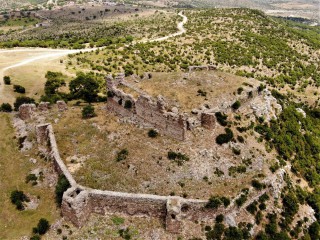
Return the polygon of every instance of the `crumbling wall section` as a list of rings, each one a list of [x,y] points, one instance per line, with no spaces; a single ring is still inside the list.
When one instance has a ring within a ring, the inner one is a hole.
[[[54,167],[56,171],[59,175],[63,175],[62,174],[66,177],[69,182],[71,186],[75,186],[76,182],[62,160],[59,153],[55,137],[52,126],[51,124],[41,124],[43,125],[39,125],[36,127],[37,141],[39,146],[39,150],[45,155],[52,159]]]
[[[150,124],[164,134],[172,137],[179,140],[185,140],[186,122],[182,115],[178,113],[168,112],[164,109],[162,104],[158,101],[157,103],[153,102],[148,96],[140,96],[136,102],[136,114],[139,120],[145,123]]]
[[[163,98],[159,97],[157,101],[152,100],[150,96],[144,95],[140,95],[137,100],[133,98],[133,96],[129,94],[125,93],[121,90],[117,88],[119,84],[123,84],[124,82],[123,75],[117,76],[114,80],[109,74],[106,78],[106,84],[108,89],[108,93],[107,110],[112,112],[123,117],[130,117],[137,122],[142,125],[149,127],[155,128],[164,134],[172,137],[179,140],[185,140],[186,122],[182,114],[170,112],[166,110],[166,104]],[[126,103],[128,101],[131,103],[129,108]]]

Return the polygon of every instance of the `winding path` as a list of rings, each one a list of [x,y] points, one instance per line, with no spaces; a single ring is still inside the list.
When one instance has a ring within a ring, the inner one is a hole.
[[[4,75],[7,70],[25,65],[33,62],[51,60],[68,55],[69,54],[73,54],[81,52],[85,52],[94,51],[99,48],[91,48],[75,50],[50,49],[47,48],[19,48],[11,50],[0,50],[0,55],[3,53],[8,53],[29,52],[33,54],[36,53],[41,53],[39,56],[28,57],[18,62],[8,66],[2,67],[0,65],[0,104],[3,100],[4,92],[4,85],[2,81]],[[140,41],[136,43],[143,43],[150,42],[163,41],[168,39],[182,34],[186,32],[184,25],[189,19],[181,12],[177,14],[182,17],[182,21],[177,24],[178,31],[172,34],[163,37],[152,39]]]

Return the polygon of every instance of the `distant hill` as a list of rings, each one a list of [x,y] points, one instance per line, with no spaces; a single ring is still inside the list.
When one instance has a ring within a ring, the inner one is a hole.
[[[6,10],[14,9],[18,8],[31,6],[34,5],[41,4],[47,2],[46,0],[1,0],[0,3],[0,9],[1,11]]]

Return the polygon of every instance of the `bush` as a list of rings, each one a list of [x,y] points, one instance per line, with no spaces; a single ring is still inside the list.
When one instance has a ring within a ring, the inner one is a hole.
[[[69,182],[65,176],[64,175],[60,175],[58,179],[58,180],[55,191],[55,195],[57,205],[60,207],[62,202],[62,198],[65,191],[71,186]]]
[[[41,239],[40,235],[37,234],[33,236],[29,239],[32,240],[40,240]]]
[[[236,199],[236,203],[238,207],[240,207],[246,202],[247,198],[247,194],[241,194],[239,198]]]
[[[206,97],[207,96],[207,92],[204,91],[200,89],[196,92],[198,93],[197,96],[201,96]]]
[[[258,180],[254,179],[254,181],[253,179],[251,183],[252,185],[255,189],[260,190],[264,188],[265,188],[265,184],[260,183]]]
[[[226,197],[222,196],[223,197],[215,196],[211,196],[209,199],[208,203],[204,206],[207,208],[215,209],[222,205],[223,203],[224,207],[226,207],[230,204],[230,200]]]
[[[24,191],[22,191],[15,190],[11,192],[11,194],[10,199],[13,204],[16,205],[16,209],[21,210],[19,211],[24,210],[23,202],[28,201],[29,201],[28,197],[22,192]]]
[[[117,153],[116,161],[119,162],[125,160],[126,160],[127,157],[129,153],[127,149],[123,149]]]
[[[15,92],[24,94],[25,92],[25,88],[23,86],[19,85],[14,85],[13,87]]]
[[[224,219],[224,216],[222,214],[218,214],[220,215],[217,215],[215,220],[216,220],[217,223],[221,223]]]
[[[215,209],[216,209],[222,205],[222,200],[221,202],[220,197],[214,196],[210,197],[210,198],[208,202],[205,206],[206,208]]]
[[[239,135],[238,137],[237,135],[237,139],[240,143],[244,143],[245,140],[244,140],[243,136]]]
[[[252,214],[256,214],[255,213],[257,210],[257,202],[255,201],[251,203],[246,207],[246,209],[247,211]]]
[[[38,223],[36,228],[35,226],[33,229],[33,233],[36,234],[44,235],[49,229],[50,227],[49,223],[46,219],[42,218],[41,218]]]
[[[233,103],[231,107],[235,110],[239,109],[241,105],[240,101],[237,100],[237,101]]]
[[[82,118],[86,119],[91,118],[97,116],[95,112],[95,110],[93,106],[92,105],[88,105],[84,107],[83,106],[82,113]]]
[[[8,103],[3,103],[2,105],[1,103],[0,110],[0,111],[5,112],[12,112],[12,110],[13,110],[11,105]]]
[[[10,85],[11,84],[11,80],[9,76],[4,76],[3,79],[5,85]]]
[[[129,109],[133,108],[132,107],[132,102],[130,100],[126,100],[124,106],[124,108]]]
[[[216,111],[215,116],[218,122],[221,126],[227,126],[228,122],[226,121],[227,119],[227,115],[220,113],[222,112],[217,112]]]
[[[156,138],[158,136],[158,132],[156,130],[152,129],[148,131],[148,136],[152,138]]]
[[[36,183],[38,178],[37,177],[35,174],[28,174],[26,177],[25,183],[26,182],[27,183],[32,182],[32,184]]]
[[[23,96],[19,96],[21,97],[17,97],[15,102],[14,105],[14,110],[17,111],[18,111],[19,107],[23,104],[30,104],[35,103],[35,100],[32,98],[27,97]]]
[[[169,151],[167,156],[169,160],[173,160],[178,163],[179,167],[180,166],[186,161],[189,161],[189,157],[186,155],[179,152],[178,153],[171,151]]]
[[[93,73],[86,73],[88,74],[82,73],[78,73],[76,78],[71,81],[69,85],[70,95],[73,99],[82,99],[87,102],[92,102],[96,101],[98,95],[99,89],[99,84],[96,77],[95,77]]]
[[[226,128],[225,131],[226,133],[225,134],[221,134],[217,136],[216,141],[217,144],[221,145],[225,143],[227,143],[232,140],[233,136],[234,136],[232,130],[230,128]]]
[[[237,90],[237,94],[239,94],[240,95],[243,91],[244,90],[243,87],[239,87]]]

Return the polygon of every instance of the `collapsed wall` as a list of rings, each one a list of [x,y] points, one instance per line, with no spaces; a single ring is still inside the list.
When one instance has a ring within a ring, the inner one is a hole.
[[[166,104],[163,98],[159,96],[156,102],[150,97],[146,95],[142,94],[136,100],[132,95],[128,94],[121,90],[117,88],[119,84],[122,84],[124,80],[124,75],[119,75],[114,79],[110,75],[106,77],[106,82],[108,90],[107,110],[123,117],[129,117],[133,120],[144,126],[149,127],[155,128],[164,134],[174,138],[178,140],[185,140],[186,128],[187,124],[184,115],[176,112],[171,112],[166,109]]]
[[[64,175],[72,186],[64,193],[62,201],[61,210],[63,216],[68,220],[72,222],[75,226],[80,227],[84,225],[92,213],[105,215],[107,213],[121,213],[130,216],[146,216],[160,219],[164,222],[167,230],[172,233],[181,233],[184,221],[202,221],[209,222],[213,220],[216,215],[226,211],[226,209],[222,208],[215,210],[205,208],[207,200],[186,199],[179,197],[165,196],[161,196],[149,194],[139,194],[99,190],[85,187],[77,184],[61,158],[58,149],[52,126],[51,124],[41,124],[36,127],[37,140],[40,152],[52,161],[54,168],[59,175]]]

